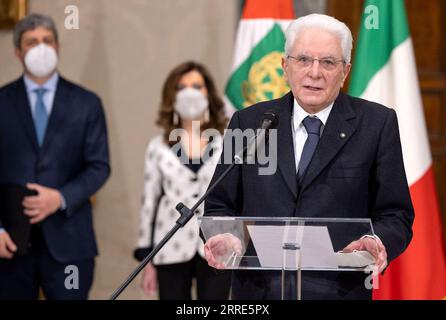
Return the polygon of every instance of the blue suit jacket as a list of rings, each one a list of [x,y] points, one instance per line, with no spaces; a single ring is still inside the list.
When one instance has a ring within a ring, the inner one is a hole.
[[[90,198],[104,183],[110,174],[107,132],[103,108],[100,99],[94,94],[60,77],[57,86],[53,106],[42,147],[38,147],[32,115],[23,78],[22,77],[0,89],[0,185],[24,185],[29,182],[34,182],[47,187],[58,189],[65,198],[67,208],[52,215],[42,222],[43,233],[50,253],[57,261],[64,262],[94,257],[98,252],[93,228]]]
[[[205,205],[205,215],[267,216],[288,217],[294,216],[309,217],[358,218],[371,218],[375,232],[381,239],[386,247],[389,261],[395,259],[408,245],[411,240],[414,215],[404,168],[396,114],[393,110],[377,104],[340,93],[334,104],[311,162],[299,187],[297,181],[291,125],[291,121],[294,98],[291,92],[280,99],[261,103],[235,113],[228,128],[258,128],[262,121],[264,112],[271,110],[278,116],[278,169],[274,175],[258,175],[258,165],[237,166],[210,194]],[[353,272],[341,273],[326,273],[308,272],[303,281],[302,298],[371,298],[371,290],[365,290],[364,279]],[[277,286],[281,281],[273,273],[261,275],[255,271],[238,271],[234,273],[233,292],[236,298],[280,298]],[[213,181],[226,169],[227,165],[218,164]]]

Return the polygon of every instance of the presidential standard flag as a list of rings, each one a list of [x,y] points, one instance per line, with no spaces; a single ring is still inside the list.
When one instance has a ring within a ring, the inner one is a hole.
[[[414,54],[403,0],[366,0],[352,74],[350,89],[351,94],[392,107],[397,112],[406,174],[410,188],[410,192],[415,211],[412,242],[404,253],[394,261],[379,280],[379,288],[374,291],[374,299],[440,299],[446,296],[446,271],[440,212],[435,187],[431,156],[416,69]]]
[[[285,37],[284,32],[289,24],[294,18],[293,0],[246,0],[237,34],[232,72],[225,90],[225,102],[227,114],[231,116],[233,112],[258,102],[281,97],[290,90],[288,85],[283,76],[281,60],[284,54]]]

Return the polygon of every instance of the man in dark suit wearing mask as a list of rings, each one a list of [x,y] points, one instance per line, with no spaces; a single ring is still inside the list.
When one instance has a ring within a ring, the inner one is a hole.
[[[366,235],[355,240],[346,247],[343,251],[366,250],[373,255],[380,273],[394,259],[403,252],[411,240],[414,215],[404,168],[396,114],[394,110],[368,101],[348,96],[340,91],[351,67],[352,34],[345,24],[329,16],[315,14],[300,18],[291,23],[286,32],[285,55],[282,60],[284,74],[292,90],[280,99],[260,103],[235,113],[229,125],[230,129],[247,129],[258,128],[266,111],[272,111],[278,117],[277,136],[277,171],[270,175],[259,175],[255,164],[238,166],[210,193],[205,206],[205,215],[300,217],[359,218],[371,218],[375,236]],[[354,272],[302,272],[302,299],[371,299],[371,291],[365,287],[365,275]],[[280,272],[270,271],[240,271],[233,272],[232,293],[234,299],[280,299]],[[206,259],[211,266],[220,269],[225,267],[217,257],[226,245],[240,252],[240,242],[222,235],[209,238],[205,246]],[[218,164],[213,181],[227,168],[228,164]]]
[[[59,47],[57,31],[53,20],[48,16],[32,14],[19,21],[14,30],[15,52],[24,69],[24,73],[19,79],[0,88],[0,185],[5,189],[17,187],[36,193],[23,198],[23,213],[29,220],[31,229],[27,248],[18,248],[5,224],[0,221],[0,299],[37,299],[40,287],[46,299],[86,299],[93,280],[94,258],[97,254],[97,247],[93,228],[90,198],[106,181],[110,173],[106,122],[101,101],[95,94],[62,78],[57,70]]]

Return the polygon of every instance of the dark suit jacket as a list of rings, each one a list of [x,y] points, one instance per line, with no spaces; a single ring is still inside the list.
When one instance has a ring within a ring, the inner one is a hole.
[[[94,257],[98,253],[92,222],[92,210],[89,198],[103,185],[110,173],[106,123],[103,108],[100,100],[95,94],[59,77],[53,107],[46,131],[43,146],[39,149],[30,107],[23,78],[22,77],[0,89],[0,185],[24,185],[29,182],[34,182],[60,191],[66,200],[67,210],[56,212],[40,224],[50,253],[57,261],[64,262]]]
[[[264,112],[271,110],[278,116],[278,169],[274,175],[258,175],[258,165],[244,165],[235,167],[223,181],[210,193],[205,205],[205,215],[226,215],[267,217],[273,215],[279,217],[301,216],[306,217],[371,218],[375,232],[381,239],[386,247],[389,261],[395,259],[408,245],[411,240],[414,215],[404,168],[396,114],[393,110],[377,104],[340,93],[335,102],[314,155],[301,184],[297,183],[291,123],[294,98],[291,92],[279,99],[260,103],[235,113],[228,128],[259,128]],[[368,298],[372,295],[364,286],[364,277],[358,277],[355,272],[341,273],[325,273],[307,272],[302,291],[303,298]],[[236,271],[234,275],[235,296],[243,298],[281,298],[270,294],[274,290],[274,275],[257,276],[254,271]],[[227,165],[218,164],[213,181],[226,169]],[[254,291],[261,292],[253,296]]]

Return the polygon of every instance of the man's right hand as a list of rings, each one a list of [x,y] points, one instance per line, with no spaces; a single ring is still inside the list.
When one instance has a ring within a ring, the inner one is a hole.
[[[219,269],[225,269],[227,260],[231,257],[231,254],[242,255],[242,245],[240,239],[229,233],[225,233],[223,234],[219,234],[208,239],[204,247],[205,255],[208,265],[214,268]]]
[[[12,259],[13,255],[17,250],[17,246],[15,244],[11,239],[7,231],[0,231],[0,258],[11,259]]]

